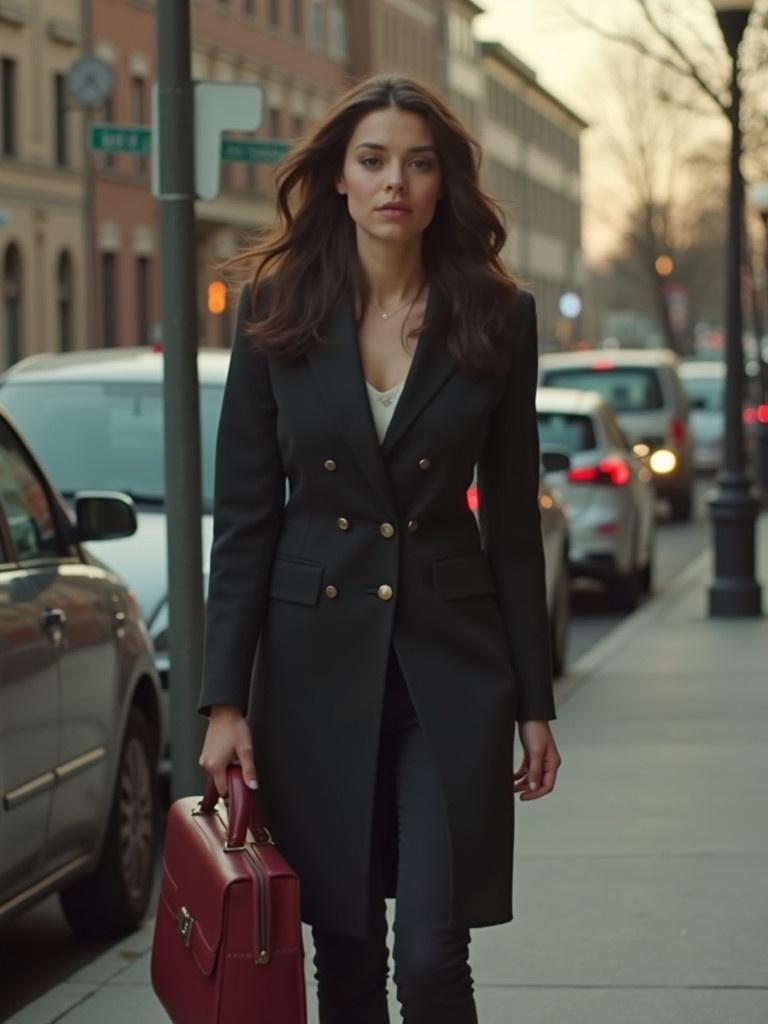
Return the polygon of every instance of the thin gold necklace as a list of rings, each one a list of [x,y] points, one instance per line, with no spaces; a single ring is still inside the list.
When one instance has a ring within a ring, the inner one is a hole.
[[[425,286],[425,281],[420,287],[418,291],[413,298],[408,300],[397,309],[391,312],[386,312],[371,299],[369,300],[372,306],[379,312],[381,319],[386,321],[395,316],[410,304],[414,304],[421,294]]]

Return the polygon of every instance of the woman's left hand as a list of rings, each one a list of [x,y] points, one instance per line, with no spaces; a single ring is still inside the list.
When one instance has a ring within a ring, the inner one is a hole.
[[[559,768],[562,762],[548,721],[542,720],[530,720],[518,723],[519,734],[524,750],[524,757],[520,766],[514,774],[515,785],[514,792],[521,792],[520,801],[528,801],[541,798],[553,790]]]

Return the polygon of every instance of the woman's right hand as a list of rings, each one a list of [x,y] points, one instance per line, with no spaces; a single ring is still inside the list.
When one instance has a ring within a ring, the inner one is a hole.
[[[200,765],[213,779],[220,797],[227,796],[227,785],[226,770],[232,763],[239,762],[244,780],[251,789],[258,788],[253,752],[251,732],[247,722],[239,708],[227,705],[215,705],[210,710],[209,722],[202,751],[199,760]]]

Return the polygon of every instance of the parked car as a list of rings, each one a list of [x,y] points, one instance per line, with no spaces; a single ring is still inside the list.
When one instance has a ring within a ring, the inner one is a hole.
[[[680,366],[680,375],[690,403],[690,423],[694,449],[694,465],[697,470],[707,472],[716,470],[722,463],[725,419],[724,414],[726,370],[724,361],[691,360],[682,362]]]
[[[635,453],[646,459],[653,475],[657,493],[669,502],[673,519],[680,521],[689,521],[693,508],[693,442],[689,427],[689,406],[678,372],[679,360],[674,352],[665,349],[585,350],[577,352],[541,354],[539,382],[542,386],[596,390],[612,408]]]
[[[568,469],[570,462],[568,455],[562,451],[550,451],[542,444],[541,449],[542,464],[539,491],[539,503],[545,559],[547,603],[551,630],[550,638],[554,675],[559,676],[565,672],[570,624],[570,607],[569,524],[563,499],[558,489],[550,484],[548,474],[559,474]],[[479,503],[479,495],[475,479],[467,494],[469,507],[477,514]]]
[[[540,438],[544,448],[564,450],[571,457],[568,470],[549,473],[548,480],[564,494],[569,522],[571,571],[574,576],[585,576],[604,581],[621,607],[630,610],[637,606],[642,594],[650,589],[652,580],[655,530],[653,475],[641,459],[632,452],[613,411],[598,393],[573,389],[540,387],[536,399]]]
[[[159,680],[153,665],[150,642],[133,596],[117,575],[87,551],[84,542],[131,535],[137,527],[132,501],[124,495],[91,491],[75,495],[72,518],[8,416],[0,409],[0,922],[57,890],[66,918],[77,932],[91,936],[118,935],[134,929],[144,915],[150,895],[158,830],[157,763],[164,736]]]
[[[132,537],[104,540],[92,545],[98,554],[132,585],[152,639],[156,666],[166,691],[169,671],[167,553],[164,460],[163,354],[150,348],[121,348],[29,357],[14,365],[0,380],[0,399],[20,424],[63,496],[70,501],[76,492],[85,489],[117,490],[131,496],[137,508],[138,528]],[[207,580],[211,541],[215,439],[229,359],[228,349],[202,349],[199,354],[202,496],[202,561]]]

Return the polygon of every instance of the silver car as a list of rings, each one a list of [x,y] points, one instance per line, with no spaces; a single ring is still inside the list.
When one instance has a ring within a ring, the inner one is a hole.
[[[164,468],[163,354],[150,348],[123,348],[31,357],[14,365],[0,380],[0,399],[19,423],[46,465],[49,473],[65,499],[84,489],[116,490],[132,496],[137,510],[138,529],[131,538],[100,541],[92,549],[132,585],[154,644],[156,665],[166,690],[169,670],[167,556]],[[212,537],[212,511],[215,439],[229,359],[229,350],[203,349],[198,356],[202,461],[203,538],[202,563],[207,574]]]
[[[0,922],[4,922],[54,891],[59,893],[65,917],[76,931],[87,936],[114,936],[130,931],[139,923],[150,901],[155,849],[159,838],[157,762],[165,733],[159,682],[153,666],[149,640],[133,596],[122,580],[89,552],[85,541],[128,535],[137,527],[134,509],[124,494],[78,493],[71,519],[24,440],[0,410]]]
[[[558,448],[570,454],[570,468],[566,471],[548,473],[548,480],[564,494],[569,519],[570,561],[573,575],[596,578],[607,584],[616,602],[624,609],[633,609],[651,585],[655,534],[654,491],[651,471],[631,450],[611,409],[598,393],[562,388],[538,388],[536,402],[542,448]]]
[[[680,367],[680,376],[691,406],[691,428],[694,445],[694,466],[700,472],[714,472],[721,465],[723,454],[724,430],[725,421],[724,410],[726,367],[723,361],[692,360],[683,362]]]
[[[586,389],[599,392],[615,412],[622,429],[636,453],[646,459],[653,475],[657,493],[669,502],[673,519],[680,521],[690,520],[693,508],[693,442],[689,427],[689,405],[678,373],[679,359],[675,353],[666,349],[628,349],[624,350],[586,350],[575,352],[543,354],[540,358],[539,384],[543,386]]]

